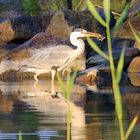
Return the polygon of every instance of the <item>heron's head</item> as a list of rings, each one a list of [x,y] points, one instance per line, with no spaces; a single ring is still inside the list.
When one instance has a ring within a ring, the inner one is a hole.
[[[89,32],[84,29],[78,29],[80,28],[76,29],[72,32],[71,33],[70,38],[74,38],[78,39],[79,38],[90,37],[94,37],[102,41],[105,37],[104,37],[100,34]]]

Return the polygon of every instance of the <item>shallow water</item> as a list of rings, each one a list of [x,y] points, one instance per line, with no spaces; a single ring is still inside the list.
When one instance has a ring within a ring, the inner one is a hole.
[[[19,132],[21,132],[22,138],[24,140],[66,140],[66,133],[67,125],[66,127],[67,106],[66,102],[62,99],[54,98],[51,97],[49,92],[50,90],[50,81],[40,81],[38,85],[35,84],[34,81],[24,81],[22,82],[0,82],[0,140],[14,140],[18,139]],[[72,96],[71,109],[72,116],[71,125],[71,140],[115,140],[119,139],[119,131],[116,116],[115,117],[114,103],[112,91],[109,88],[100,90],[97,89],[96,85],[88,85],[86,86],[74,85],[74,88]],[[126,85],[121,88],[123,92],[124,112],[124,116],[125,128],[127,129],[128,126],[135,114],[140,112],[140,87],[134,88]],[[139,140],[140,132],[140,122],[138,122],[129,139],[135,140]],[[60,92],[60,87],[56,81],[56,90]]]

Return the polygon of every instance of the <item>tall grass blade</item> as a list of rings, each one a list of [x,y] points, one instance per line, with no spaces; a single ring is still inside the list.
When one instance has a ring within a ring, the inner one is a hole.
[[[18,140],[22,140],[22,133],[20,131],[18,135]]]
[[[96,44],[92,39],[88,38],[87,39],[87,40],[90,46],[99,54],[103,57],[108,60],[109,59],[107,54],[102,51]]]
[[[76,69],[71,77],[71,75],[68,71],[67,75],[67,79],[66,86],[64,83],[62,79],[63,78],[61,78],[59,73],[57,73],[57,77],[62,89],[62,91],[64,94],[64,96],[67,102],[68,107],[67,116],[67,140],[71,140],[71,108],[69,100],[70,102],[70,95],[72,91],[73,86],[75,77],[76,77],[77,71]]]
[[[65,87],[67,91],[67,100],[71,99],[70,98],[70,95],[69,95],[71,92],[71,79],[69,71],[67,74],[67,78],[66,87]]]
[[[81,5],[83,1],[84,0],[80,0],[80,1],[77,5],[74,10],[78,10],[78,9]]]
[[[110,21],[110,0],[104,0],[103,3],[104,9],[106,20],[107,23],[111,22]]]
[[[120,57],[117,68],[117,78],[116,76],[117,80],[118,85],[121,79],[123,69],[124,63],[124,57],[125,49],[123,47]]]
[[[70,102],[68,102],[68,106],[67,119],[67,140],[71,140],[71,107]]]
[[[134,118],[129,127],[127,131],[125,136],[125,140],[127,140],[129,136],[134,128],[138,120],[138,113]]]
[[[113,29],[113,32],[117,31],[120,27],[124,21],[127,17],[130,6],[130,2],[128,2],[120,16],[117,20],[117,21]]]
[[[89,0],[87,0],[87,5],[92,14],[95,18],[95,19],[99,20],[97,21],[99,22],[104,26],[106,26],[106,23],[105,22],[99,14],[96,9],[92,2]]]
[[[140,45],[140,38],[137,34],[135,30],[132,26],[130,22],[128,22],[129,25],[136,40]]]
[[[57,73],[57,78],[60,84],[63,94],[65,99],[67,99],[67,90],[66,89],[63,81],[62,78],[61,78],[59,73]]]

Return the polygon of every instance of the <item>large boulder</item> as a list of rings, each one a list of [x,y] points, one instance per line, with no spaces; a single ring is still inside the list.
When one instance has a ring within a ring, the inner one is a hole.
[[[60,38],[67,39],[74,28],[82,28],[87,30],[105,35],[105,29],[92,15],[88,10],[82,11],[81,12],[69,10],[61,10],[63,11],[50,12],[36,16],[19,16],[14,18],[6,19],[1,21],[1,28],[5,28],[3,27],[7,22],[10,29],[11,29],[14,35],[14,36],[11,37],[7,39],[2,39],[8,42],[9,41],[15,39],[29,39],[33,37],[37,33],[46,31],[48,33],[56,36]],[[112,15],[110,27],[111,26],[113,26],[115,22],[114,18]],[[103,9],[99,9],[99,12],[102,17],[104,17],[104,13]],[[2,30],[0,30],[3,33],[0,33],[4,35],[6,33]]]
[[[41,19],[39,18],[27,16],[22,16],[12,19],[11,20],[12,27],[15,33],[15,35],[14,39],[28,39],[32,37],[38,33],[42,31],[42,26]]]
[[[49,23],[53,15],[53,13],[48,13],[48,15],[44,15],[40,17],[30,16],[20,16],[15,18],[7,19],[1,19],[0,24],[0,34],[1,34],[0,39],[0,43],[1,45],[3,41],[4,42],[6,43],[13,40],[23,40],[32,38],[33,36],[42,31],[45,31],[46,27]]]

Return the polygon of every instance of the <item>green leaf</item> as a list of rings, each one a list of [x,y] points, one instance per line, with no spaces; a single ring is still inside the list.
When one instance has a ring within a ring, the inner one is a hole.
[[[113,29],[113,33],[114,32],[119,29],[123,22],[127,16],[129,11],[130,6],[130,2],[128,2],[120,16],[117,20],[115,25]]]
[[[117,81],[118,85],[121,79],[123,69],[124,63],[124,57],[125,49],[123,47],[120,57],[117,68]]]
[[[125,140],[127,140],[132,131],[136,124],[138,120],[139,116],[138,113],[134,118],[129,127],[127,131],[125,136]]]
[[[65,87],[65,85],[62,79],[63,78],[61,78],[59,73],[57,73],[57,78],[60,84],[62,91],[64,95],[65,99],[67,99],[67,91]]]
[[[74,83],[74,80],[76,76],[77,72],[77,70],[74,70],[74,72],[71,76],[69,72],[67,75],[67,86],[66,84],[67,89],[68,99],[70,99],[70,94],[71,94]]]
[[[135,30],[132,26],[130,22],[128,22],[129,25],[136,40],[140,45],[140,38],[137,34]]]
[[[87,5],[92,14],[98,21],[99,22],[104,26],[106,26],[106,23],[105,22],[99,14],[96,9],[92,2],[89,0],[87,0]]]
[[[72,77],[68,71],[67,76],[67,80],[66,85],[63,81],[62,78],[61,78],[59,73],[57,73],[57,78],[60,84],[64,97],[67,101],[70,100],[70,97],[74,83],[74,80],[76,76],[77,72],[77,70],[74,70],[74,74],[73,72]]]
[[[20,131],[18,135],[18,140],[22,140],[22,133]]]
[[[104,0],[103,3],[104,9],[106,20],[107,23],[111,22],[110,21],[110,0]]]
[[[90,46],[99,54],[103,57],[108,60],[109,59],[108,55],[101,50],[92,39],[88,38],[87,39],[87,40]]]

